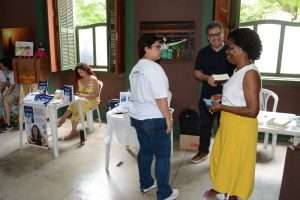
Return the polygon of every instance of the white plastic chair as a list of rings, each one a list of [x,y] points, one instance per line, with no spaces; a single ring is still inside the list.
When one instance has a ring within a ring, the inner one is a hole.
[[[276,112],[278,104],[279,99],[277,94],[272,91],[271,90],[262,88],[260,94],[260,110],[267,111],[268,107],[268,103],[271,96],[273,99],[273,106],[271,111],[274,112]],[[273,157],[274,156],[277,139],[277,134],[271,133],[272,134],[272,152],[271,156]],[[265,133],[264,140],[264,147],[266,150],[268,143],[269,139],[269,135],[270,133]]]
[[[86,113],[88,127],[93,130],[94,129],[93,124],[93,112],[96,111],[97,111],[98,118],[99,124],[100,127],[102,123],[100,112],[99,106],[101,101],[101,94],[103,87],[103,82],[99,80],[98,79],[99,87],[99,103],[93,108]]]

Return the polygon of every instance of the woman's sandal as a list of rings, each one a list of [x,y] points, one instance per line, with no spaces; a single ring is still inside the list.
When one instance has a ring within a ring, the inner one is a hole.
[[[215,200],[216,196],[218,193],[218,192],[213,189],[209,189],[211,190],[207,190],[203,195],[203,200]]]
[[[215,200],[218,195],[222,195],[222,198],[228,200],[238,200],[240,199],[236,196],[232,196],[227,194],[224,194],[220,193],[213,189],[209,189],[211,190],[206,191],[203,196],[203,200]]]
[[[80,139],[80,145],[84,145],[86,140],[86,138],[85,134],[83,130],[81,130],[79,131]]]
[[[232,196],[230,195],[226,197],[228,200],[238,200],[240,199],[236,196]]]

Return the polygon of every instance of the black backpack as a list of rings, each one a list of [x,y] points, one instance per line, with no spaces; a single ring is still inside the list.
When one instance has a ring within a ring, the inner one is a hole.
[[[182,111],[179,116],[179,122],[181,134],[195,135],[199,135],[200,133],[200,118],[198,114],[195,110],[188,108],[183,110]]]

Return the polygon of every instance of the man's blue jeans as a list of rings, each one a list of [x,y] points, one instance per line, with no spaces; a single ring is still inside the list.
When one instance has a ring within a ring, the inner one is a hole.
[[[138,120],[131,118],[131,123],[133,127],[135,127],[140,145],[140,149],[138,155],[138,165],[140,180],[140,188],[143,189],[147,188],[153,185],[154,181],[151,174],[151,167],[154,155],[156,160],[155,165],[155,171],[157,182],[158,188],[157,195],[157,199],[160,200],[165,198],[171,195],[172,191],[169,183],[170,171],[170,152],[171,148],[170,137],[166,132],[166,123],[164,118],[159,118],[142,120]]]

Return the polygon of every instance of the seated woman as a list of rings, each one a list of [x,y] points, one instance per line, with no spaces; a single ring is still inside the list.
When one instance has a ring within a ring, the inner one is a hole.
[[[99,104],[99,87],[100,87],[97,79],[91,68],[86,64],[81,63],[76,66],[75,71],[75,77],[77,84],[78,93],[76,93],[76,95],[82,98],[81,107],[82,105],[82,110],[84,114],[89,110]],[[72,128],[71,132],[66,136],[63,139],[65,140],[70,139],[76,136],[77,134],[76,130],[79,120],[80,122],[80,117],[79,113],[75,104],[71,104],[68,108],[67,110],[60,119],[58,123],[58,127],[60,127],[65,121],[69,116],[71,116]]]

